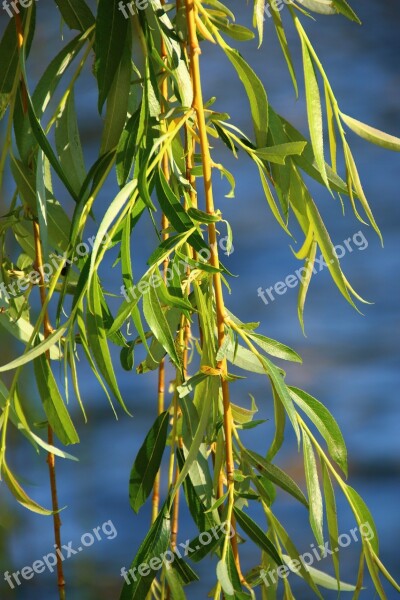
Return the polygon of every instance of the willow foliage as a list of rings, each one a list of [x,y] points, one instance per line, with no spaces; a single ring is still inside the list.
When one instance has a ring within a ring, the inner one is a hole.
[[[120,367],[143,375],[158,370],[157,415],[131,468],[129,501],[136,514],[152,494],[152,524],[130,568],[136,577],[127,577],[120,599],[185,598],[184,587],[196,579],[195,563],[215,554],[217,566],[212,598],[278,598],[277,582],[264,584],[265,573],[279,569],[296,571],[310,587],[310,596],[324,597],[323,587],[361,594],[365,562],[379,598],[386,598],[381,576],[400,589],[379,559],[377,534],[367,505],[347,482],[347,454],[344,439],[332,414],[317,400],[288,382],[274,359],[302,362],[295,350],[257,333],[258,323],[244,323],[230,312],[224,293],[231,275],[220,259],[219,236],[227,232],[227,255],[232,244],[232,231],[213,199],[213,175],[220,171],[234,196],[235,178],[217,159],[223,144],[238,160],[247,160],[261,184],[270,213],[289,237],[293,231],[304,233],[295,255],[305,266],[298,299],[299,320],[303,327],[303,311],[317,250],[321,252],[335,285],[354,308],[363,301],[344,275],[328,231],[307,183],[312,178],[355,212],[356,217],[380,233],[367,200],[346,134],[349,129],[368,141],[399,152],[400,140],[348,116],[341,106],[304,26],[315,13],[360,21],[346,0],[256,0],[245,8],[253,11],[253,24],[262,47],[265,28],[276,33],[297,96],[299,77],[304,77],[309,133],[306,138],[271,105],[261,80],[236,47],[255,37],[253,31],[237,23],[231,9],[218,0],[184,0],[163,5],[160,0],[125,2],[98,0],[95,12],[82,0],[55,0],[68,41],[46,67],[34,90],[27,75],[30,52],[36,42],[36,2],[12,14],[0,44],[0,116],[5,122],[5,139],[0,159],[0,177],[11,177],[15,186],[0,222],[2,335],[18,338],[22,349],[17,357],[0,367],[10,384],[0,383],[1,472],[14,497],[28,509],[55,517],[56,532],[60,532],[56,503],[49,509],[38,505],[21,486],[11,468],[7,442],[11,427],[27,437],[36,450],[48,451],[54,474],[54,457],[73,459],[63,448],[80,442],[65,399],[75,394],[86,420],[78,360],[85,359],[115,412],[131,413],[131,403],[119,392]],[[318,545],[336,545],[339,531],[335,496],[343,493],[359,526],[368,522],[375,536],[363,535],[360,568],[351,585],[340,581],[339,552],[332,555],[335,579],[299,561],[299,551],[275,513],[277,488],[303,506]],[[213,110],[214,99],[202,98],[201,70],[208,68],[199,48],[214,43],[226,58],[226,71],[246,93],[253,129],[243,133],[226,114]],[[273,426],[256,419],[257,407],[254,398],[250,409],[230,402],[230,388],[244,375],[266,377],[275,418],[275,435],[262,456],[243,444],[240,432],[256,426],[257,431]],[[76,108],[79,97],[75,89],[80,76],[89,77],[86,65],[93,71],[103,125],[98,156],[88,170],[84,160]],[[288,428],[293,430],[304,459],[306,491],[274,463]],[[31,364],[49,433],[46,440],[20,400],[20,383]],[[137,273],[131,241],[141,234],[142,221],[150,215],[158,240],[143,273]],[[186,559],[178,552],[177,537],[179,495],[186,503],[199,532]],[[119,190],[107,206],[92,238],[87,242],[103,186],[112,172]],[[241,572],[241,538],[248,538],[260,548],[260,562],[249,572]],[[296,73],[285,32],[290,25],[298,35],[304,73]],[[113,255],[115,289],[106,290],[102,282],[103,261]],[[176,553],[157,570],[140,568],[156,556],[169,551]],[[254,503],[262,507],[266,522],[256,522],[250,514]],[[61,362],[69,385],[61,386],[55,376]],[[165,368],[175,371],[170,391],[165,392]],[[293,598],[290,579],[283,576],[284,598]],[[168,491],[159,502],[161,465]],[[119,348],[121,365],[112,365],[112,346]],[[112,315],[110,297],[120,296],[119,309]],[[11,260],[8,248],[18,246],[18,257]],[[62,576],[59,571],[60,597],[65,597]],[[42,305],[39,317],[35,318],[38,294]]]

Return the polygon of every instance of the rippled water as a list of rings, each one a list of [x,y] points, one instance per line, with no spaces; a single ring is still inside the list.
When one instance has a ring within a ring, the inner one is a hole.
[[[303,338],[296,317],[296,290],[290,290],[266,306],[257,295],[258,287],[268,288],[298,268],[287,239],[272,219],[251,165],[224,155],[217,158],[235,173],[238,186],[235,200],[223,198],[227,185],[216,180],[217,203],[235,230],[234,253],[225,263],[239,277],[233,280],[227,306],[244,320],[262,321],[262,333],[294,346],[304,358],[304,365],[288,368],[288,380],[324,401],[336,416],[348,441],[351,481],[371,507],[381,536],[381,557],[394,574],[400,575],[398,545],[400,526],[397,507],[400,499],[399,426],[399,329],[400,209],[398,189],[399,156],[368,145],[349,134],[366,190],[386,242],[383,250],[373,232],[355,220],[346,204],[347,219],[342,217],[339,203],[315,188],[317,205],[330,224],[333,240],[338,244],[361,231],[368,245],[362,251],[355,246],[343,258],[344,271],[356,289],[375,304],[365,306],[361,317],[345,303],[325,270],[313,279],[305,313],[307,338]],[[60,503],[69,507],[63,513],[63,540],[77,543],[81,535],[111,519],[118,531],[116,539],[97,542],[66,564],[67,578],[75,583],[70,595],[73,600],[116,599],[122,582],[119,573],[121,566],[127,566],[149,526],[148,507],[136,518],[129,509],[127,492],[129,472],[133,458],[153,418],[156,404],[155,378],[120,373],[123,393],[134,413],[134,420],[123,417],[114,422],[101,392],[88,372],[82,390],[87,401],[90,425],[80,427],[82,445],[76,450],[80,463],[59,463]],[[358,0],[353,3],[366,25],[361,28],[341,18],[319,18],[317,23],[306,23],[309,34],[318,51],[344,111],[379,128],[399,134],[399,39],[400,4]],[[12,501],[1,499],[0,571],[15,571],[52,551],[51,522],[15,507]],[[307,129],[304,102],[294,100],[285,66],[271,28],[267,20],[264,46],[258,51],[255,44],[243,52],[266,83],[272,105],[303,131]],[[251,133],[246,101],[226,61],[215,48],[204,50],[204,78],[205,94],[217,96],[216,108],[230,113],[234,122]],[[85,137],[88,162],[95,159],[97,136],[95,111],[96,97],[94,79],[82,85],[78,104]],[[59,25],[51,6],[38,2],[42,42],[36,49],[37,63],[30,69],[34,79],[47,63],[49,48],[57,43]],[[312,541],[305,512],[282,495],[278,512],[303,553]],[[12,593],[0,580],[1,599],[52,600],[55,596],[53,577],[38,575]],[[16,467],[31,481],[44,486],[32,492],[41,503],[49,504],[43,459],[35,458],[25,445],[19,451]],[[249,391],[255,395],[263,418],[273,419],[265,380],[256,378],[232,388],[234,401],[242,402]],[[197,569],[204,583],[189,587],[188,596],[191,600],[204,599],[214,579],[214,563],[206,559]],[[288,445],[280,455],[280,463],[301,479],[302,465],[289,434]],[[353,544],[343,551],[343,579],[354,582],[359,545]],[[147,234],[137,241],[135,258],[142,265],[150,250],[152,242],[150,225]],[[340,532],[347,533],[355,525],[344,503],[339,498]],[[182,542],[196,533],[187,511],[182,507],[180,533]],[[266,439],[254,430],[248,440],[258,451],[266,450]],[[252,566],[258,559],[258,553],[250,544],[244,553],[244,566]],[[105,269],[101,275],[108,289],[117,291],[113,271]],[[101,196],[105,206],[116,192],[113,180]],[[299,583],[297,598],[306,600],[312,596]],[[232,6],[239,13],[248,10],[244,2],[233,1]],[[371,600],[374,596],[370,587],[361,597]],[[291,30],[290,41],[298,50],[298,44]],[[388,599],[395,598],[395,591],[388,590]],[[337,597],[326,592],[325,599]]]

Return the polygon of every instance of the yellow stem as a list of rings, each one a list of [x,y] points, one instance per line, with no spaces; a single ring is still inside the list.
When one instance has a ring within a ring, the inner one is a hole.
[[[201,52],[198,42],[196,28],[196,12],[194,0],[185,0],[188,32],[188,39],[190,50],[190,62],[193,91],[193,107],[196,113],[203,169],[206,212],[212,216],[215,212],[212,182],[212,162],[210,154],[206,125],[202,91],[200,69],[200,61],[199,57]],[[229,493],[229,497],[233,499],[234,483],[233,477],[234,471],[234,463],[232,441],[232,416],[228,382],[225,377],[227,370],[227,364],[225,358],[217,362],[217,368],[221,369],[222,377],[223,418],[224,424],[226,463],[226,474]],[[220,272],[212,275],[216,304],[218,342],[219,348],[223,345],[225,337],[225,310]],[[208,234],[211,251],[210,264],[219,269],[219,263],[217,241],[217,235],[215,223],[209,223],[208,228]],[[237,537],[236,533],[231,537],[232,548],[238,573],[242,578],[238,553]],[[230,519],[231,523],[234,528],[234,520]]]

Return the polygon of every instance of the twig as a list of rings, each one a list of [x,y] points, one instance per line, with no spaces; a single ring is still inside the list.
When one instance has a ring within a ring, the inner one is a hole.
[[[50,451],[47,456],[51,492],[53,516],[54,536],[57,549],[61,549],[61,521],[59,513],[59,509],[56,478],[55,457]],[[45,279],[44,275],[42,249],[41,244],[39,223],[33,219],[33,230],[36,258],[36,265],[39,273],[41,306],[43,307],[46,301]],[[63,570],[63,565],[60,557],[57,552],[57,577],[60,600],[65,600],[65,580]],[[24,35],[21,17],[17,12],[15,19],[19,52],[23,52],[24,40]],[[21,76],[21,88],[23,111],[27,115],[28,107],[28,94],[25,83]],[[53,332],[46,310],[43,321],[44,337],[46,338]],[[48,443],[53,446],[54,442],[53,432],[49,424],[48,426]],[[49,359],[49,352],[46,355],[48,361]]]
[[[195,7],[193,0],[185,0],[189,42],[191,71],[194,97],[192,106],[196,112],[203,169],[206,210],[212,216],[215,212],[212,183],[212,166],[207,133],[202,93],[199,56],[201,52],[198,42],[196,30]],[[234,463],[232,441],[232,416],[228,381],[225,376],[227,372],[226,358],[217,362],[217,368],[221,369],[222,375],[223,418],[224,424],[227,484],[229,491],[229,502],[233,503],[234,473]],[[220,273],[214,273],[213,282],[216,304],[218,341],[219,347],[223,345],[225,338],[225,310]],[[210,261],[213,267],[219,268],[219,264],[216,227],[214,223],[209,223],[208,228],[209,243],[211,248]],[[240,565],[236,532],[231,539],[232,549],[239,576],[243,580]],[[234,529],[235,522],[231,519],[231,524]]]

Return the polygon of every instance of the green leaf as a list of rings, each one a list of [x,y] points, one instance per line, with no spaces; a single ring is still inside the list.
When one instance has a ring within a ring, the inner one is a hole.
[[[303,151],[307,144],[306,140],[303,142],[290,142],[264,148],[258,148],[254,151],[257,156],[266,161],[284,165],[288,156],[301,155]]]
[[[317,13],[327,15],[331,15],[337,13],[333,5],[333,0],[301,0],[301,5],[306,8]]]
[[[28,435],[33,439],[33,441],[43,448],[47,453],[50,453],[61,458],[70,460],[78,462],[79,459],[67,452],[58,448],[53,445],[47,443],[41,438],[31,431],[27,431]]]
[[[165,575],[168,585],[168,590],[171,595],[172,600],[186,600],[184,589],[179,576],[175,568],[175,559],[172,565],[166,562],[165,569]]]
[[[194,581],[198,581],[199,579],[198,575],[195,572],[189,565],[189,564],[182,559],[179,555],[179,550],[177,549],[174,553],[174,561],[170,565],[166,562],[167,570],[169,566],[174,572],[176,576],[175,580],[177,580],[180,584],[182,586],[186,585]]]
[[[259,172],[261,182],[265,195],[266,199],[273,214],[277,221],[285,232],[289,235],[291,235],[287,227],[277,206],[265,173],[265,166],[262,164],[260,159],[256,159],[260,162],[257,165]]]
[[[92,13],[84,0],[56,0],[56,4],[58,5],[62,16],[69,28],[80,30],[82,33],[93,25],[95,21]]]
[[[232,583],[230,577],[226,560],[219,560],[217,564],[216,572],[218,580],[220,583],[223,591],[226,595],[230,596],[234,596],[235,591]]]
[[[205,380],[209,376],[202,372],[196,374],[190,378],[185,381],[184,383],[177,387],[177,390],[180,398],[183,398],[189,394],[193,392],[193,391],[197,385]]]
[[[175,28],[170,19],[169,15],[163,7],[161,0],[151,0],[151,5],[149,5],[146,11],[146,17],[149,21],[150,27],[155,29],[159,29],[165,44],[168,56],[172,58],[170,65],[170,71],[174,79],[176,84],[175,88],[178,93],[182,107],[191,107],[193,100],[193,89],[187,63],[182,52],[181,41],[175,37]]]
[[[30,341],[34,328],[32,324],[21,315],[16,322],[7,311],[3,314],[0,314],[0,327],[2,327],[12,334],[17,339],[26,344]],[[53,345],[49,351],[51,360],[59,360],[61,357],[61,352],[57,346]],[[43,334],[40,334],[38,339],[43,340]]]
[[[369,205],[363,189],[356,165],[355,161],[349,146],[346,141],[344,144],[344,152],[346,164],[350,181],[349,186],[351,186],[351,181],[354,185],[354,187],[359,200],[373,228],[378,235],[383,247],[383,238]],[[359,220],[362,221],[355,208],[353,203],[354,212]],[[350,191],[350,197],[352,200],[352,194]]]
[[[189,476],[198,496],[202,502],[207,508],[211,506],[214,500],[212,491],[213,487],[207,456],[207,449],[205,444],[201,444],[196,457],[191,466],[189,472]],[[190,448],[197,431],[199,423],[199,419],[196,407],[191,399],[186,397],[180,400],[180,405],[182,412],[182,438],[183,444],[182,448],[183,456],[186,459],[189,453]]]
[[[11,471],[3,458],[1,470],[5,481],[10,490],[13,495],[21,505],[33,512],[43,515],[49,515],[54,514],[49,510],[44,508],[31,499],[26,493],[20,485]]]
[[[308,143],[301,155],[294,155],[293,160],[297,165],[311,177],[320,183],[324,184],[322,177],[320,174],[311,143]],[[341,179],[329,165],[325,162],[325,167],[331,189],[341,193],[348,194],[346,183]],[[305,139],[303,135],[299,132],[287,121],[282,117],[275,114],[281,127],[284,126],[284,132],[288,140],[295,141],[304,141]],[[271,107],[270,108],[271,115],[273,113]],[[270,115],[270,124],[272,119]]]
[[[268,358],[261,356],[262,363],[269,378],[279,399],[282,403],[286,411],[294,429],[299,444],[300,442],[300,432],[297,420],[297,415],[288,387],[285,382],[281,372]]]
[[[254,341],[263,351],[272,356],[286,360],[301,363],[302,361],[301,357],[293,350],[287,346],[277,341],[259,334],[253,333],[247,333],[248,337]]]
[[[65,172],[77,196],[78,196],[86,176],[86,172],[82,148],[80,138],[75,107],[74,93],[72,89],[61,109],[56,122],[55,137],[56,147],[61,167]]]
[[[307,193],[306,198],[306,211],[313,228],[315,238],[319,245],[328,268],[335,283],[340,291],[349,303],[354,309],[356,307],[349,293],[349,285],[344,276],[341,270],[340,263],[334,251],[333,245],[321,216],[312,198]]]
[[[48,105],[52,98],[57,87],[66,71],[90,37],[91,34],[88,31],[83,34],[79,34],[68,43],[53,59],[49,64],[39,81],[32,95],[32,100],[35,111],[38,118],[42,117]]]
[[[193,226],[192,230],[187,231],[183,233],[172,235],[162,242],[159,245],[153,252],[150,256],[147,262],[151,268],[154,265],[160,266],[173,252],[176,252],[186,241],[190,236],[195,229]]]
[[[361,25],[361,21],[353,10],[348,3],[347,0],[332,0],[335,7],[337,11],[338,12],[344,15],[351,20],[356,22]]]
[[[293,561],[297,561],[299,564],[297,573],[305,580],[318,597],[321,600],[323,599],[310,574],[304,563],[299,558],[299,553],[295,545],[282,525],[270,509],[267,509],[267,515],[272,527],[275,531],[281,542]]]
[[[137,513],[150,494],[157,474],[159,469],[166,444],[169,418],[168,411],[165,411],[158,416],[148,433],[138,453],[133,465],[130,476],[129,489],[130,504],[133,510]]]
[[[263,40],[264,24],[265,17],[264,16],[264,12],[266,0],[254,0],[253,17],[253,27],[256,27],[258,32],[259,41],[258,48],[262,45]]]
[[[152,582],[157,574],[157,569],[152,568],[148,569],[149,572],[143,576],[137,570],[144,564],[148,564],[150,560],[155,557],[161,559],[157,562],[159,570],[163,566],[162,557],[168,548],[170,539],[170,517],[164,505],[137,552],[135,557],[127,574],[130,583],[125,583],[120,596],[120,600],[144,600],[149,592]],[[133,572],[133,576],[129,573]]]
[[[4,31],[0,44],[0,55],[2,59],[0,63],[0,94],[10,94],[12,90],[18,65],[18,51],[16,29],[14,20],[11,20],[7,25]]]
[[[250,395],[251,399],[251,409],[244,408],[233,403],[231,403],[232,416],[235,422],[242,425],[248,423],[252,421],[254,416],[258,411],[258,409],[255,402],[254,397]]]
[[[286,421],[286,413],[283,405],[281,401],[280,401],[274,388],[273,387],[274,410],[274,415],[275,427],[274,438],[267,453],[266,458],[268,461],[272,461],[274,457],[282,446],[284,440],[284,436]]]
[[[244,347],[239,344],[236,349],[234,343],[230,341],[226,351],[226,356],[227,360],[235,366],[241,369],[252,372],[265,375],[265,370],[261,364],[259,360],[251,351]]]
[[[310,523],[316,539],[319,545],[323,545],[324,540],[323,533],[323,508],[322,497],[319,482],[315,456],[310,440],[306,433],[303,430],[303,442],[304,464],[306,481],[308,493],[310,512]]]
[[[236,70],[243,84],[250,103],[253,124],[255,132],[256,143],[258,147],[262,147],[267,146],[268,118],[268,101],[266,92],[260,80],[248,64],[239,53],[238,51],[228,47],[225,47],[224,51]]]
[[[306,42],[300,33],[302,48],[304,72],[306,97],[308,121],[312,145],[314,152],[317,165],[323,181],[327,188],[330,188],[327,176],[324,156],[323,133],[323,127],[321,103],[319,88],[311,56]]]
[[[175,484],[172,495],[171,501],[188,474],[191,468],[193,463],[197,458],[200,447],[203,440],[203,436],[207,426],[213,404],[218,396],[218,392],[220,384],[218,378],[214,377],[208,377],[205,381],[205,386],[204,395],[202,395],[202,403],[201,412],[196,430],[193,434],[188,454],[185,458],[185,463],[181,466],[179,476]],[[200,385],[196,389],[200,389]]]
[[[166,356],[166,349],[159,343],[157,339],[153,336],[146,358],[138,365],[137,370],[138,373],[145,373],[149,371],[153,371],[159,367],[161,360]],[[177,331],[178,329],[181,316],[181,309],[172,308],[172,309],[167,310],[165,315],[170,329],[172,331]]]
[[[324,405],[301,389],[294,387],[289,387],[289,392],[294,401],[310,419],[316,427],[326,442],[331,456],[347,476],[347,451],[344,439],[339,427],[335,419]]]
[[[121,187],[125,185],[127,181],[132,168],[134,159],[139,141],[138,137],[140,130],[140,124],[142,109],[139,107],[128,120],[120,137],[117,150],[116,169],[118,183]]]
[[[115,148],[118,144],[127,118],[129,97],[131,86],[131,76],[132,72],[131,59],[131,53],[132,39],[130,30],[128,30],[122,56],[115,75],[107,100],[107,105],[105,121],[102,136],[100,154],[104,154],[109,150]]]
[[[174,228],[179,233],[184,233],[192,229],[195,225],[188,213],[184,209],[178,198],[177,198],[161,170],[159,170],[156,180],[157,196],[159,202],[162,210]],[[189,237],[188,241],[198,252],[208,247],[198,232],[197,231]]]
[[[181,369],[182,364],[177,352],[173,335],[171,331],[159,298],[157,291],[154,286],[150,284],[147,292],[143,294],[143,312],[146,320],[155,337],[165,350],[178,369]]]
[[[39,356],[50,350],[61,338],[66,330],[68,326],[68,321],[48,337],[40,343],[32,348],[21,356],[0,367],[0,372],[3,372],[15,369],[26,364],[30,362]]]
[[[344,592],[354,591],[356,588],[356,586],[342,582],[340,582],[340,588],[339,588],[337,580],[330,575],[323,572],[311,566],[308,565],[305,567],[311,578],[316,585],[323,587],[326,589]],[[283,559],[287,564],[290,570],[291,559],[288,555],[283,555]],[[296,570],[291,571],[301,577],[302,575]]]
[[[100,283],[97,274],[94,274],[88,293],[88,305],[86,323],[87,321],[87,333],[89,345],[93,353],[97,365],[102,375],[118,401],[126,413],[130,415],[122,397],[119,389],[108,346],[101,301]]]
[[[118,0],[99,0],[97,13],[96,24],[95,57],[96,55],[95,70],[99,88],[98,107],[100,113],[109,92],[123,55],[128,23],[128,21],[120,10]]]
[[[367,141],[392,151],[400,152],[400,138],[388,134],[384,132],[363,123],[353,118],[341,113],[341,117],[343,120],[353,132]]]
[[[75,201],[77,201],[77,196],[67,177],[58,161],[35,112],[35,110],[28,88],[25,60],[24,53],[20,52],[20,59],[21,69],[27,92],[26,98],[28,115],[31,127],[34,135],[39,145],[49,160],[53,168]]]
[[[234,513],[237,521],[245,533],[249,536],[252,541],[270,556],[274,560],[277,565],[282,565],[283,563],[273,543],[268,538],[261,528],[257,524],[255,521],[244,512],[238,508],[234,506]]]
[[[215,535],[215,525],[213,529],[211,529],[202,531],[199,536],[198,536],[192,540],[189,545],[193,550],[190,554],[190,560],[194,562],[199,562],[209,555],[214,552],[224,539],[223,535],[219,536]],[[207,533],[211,537],[211,541],[207,544],[201,543],[204,538],[203,533]]]
[[[46,171],[48,174],[48,169],[46,169],[46,158],[43,151],[39,151],[38,154],[36,176],[36,182],[37,188],[36,192],[37,210],[40,233],[40,240],[42,248],[43,259],[46,264],[49,258],[48,241],[48,228],[47,205],[47,200],[48,190],[46,189],[49,182],[46,176]]]
[[[190,313],[193,309],[192,305],[187,299],[183,297],[182,291],[180,286],[175,287],[171,284],[168,288],[157,268],[155,270],[151,278],[151,284],[158,289],[158,293],[161,303],[170,308],[166,310],[169,312],[172,307],[178,309],[182,312],[190,319]]]
[[[233,596],[226,595],[226,600],[247,600],[251,599],[255,600],[254,592],[250,597],[250,594],[243,592],[241,582],[236,566],[231,544],[228,544],[225,560],[226,568],[226,583],[230,582],[232,586],[234,591]]]
[[[317,243],[314,241],[312,241],[305,262],[303,269],[304,275],[301,277],[297,304],[298,317],[302,330],[302,331],[305,336],[304,315],[304,310],[306,298],[313,273],[313,269],[315,261],[317,247]]]
[[[208,512],[206,507],[199,497],[190,477],[185,477],[183,480],[183,487],[187,506],[194,521],[200,533],[201,532],[211,530],[216,525],[220,525],[220,520],[215,520],[216,513],[211,514]],[[184,453],[179,447],[176,454],[178,467],[181,473],[185,464]],[[210,552],[214,546],[211,542],[209,551],[203,552],[204,546],[199,550],[200,554],[195,556],[194,560],[201,560],[200,556],[204,556]],[[193,548],[202,543],[198,544],[193,544]]]
[[[280,11],[277,9],[275,9],[275,5],[273,1],[269,0],[271,11],[272,18],[274,22],[276,32],[283,54],[285,58],[292,81],[295,92],[296,98],[298,97],[298,86],[294,67],[292,58],[290,52],[288,42],[286,37],[285,30],[283,25]]]
[[[369,531],[364,533],[363,539],[367,538],[373,550],[378,556],[379,552],[379,540],[378,535],[372,515],[364,501],[358,493],[358,492],[348,485],[346,485],[345,492],[349,499],[351,507],[356,517],[358,525],[362,525],[367,526]]]
[[[10,165],[12,174],[18,189],[19,194],[22,201],[32,212],[35,215],[37,215],[36,190],[36,181],[35,174],[24,164],[12,155],[10,156]]]
[[[98,228],[96,238],[94,242],[93,247],[90,265],[90,270],[88,276],[89,285],[95,269],[96,261],[100,249],[104,242],[107,233],[112,224],[131,197],[137,185],[137,180],[134,179],[126,184],[110,204]]]
[[[173,600],[186,600],[186,596],[181,582],[177,572],[174,567],[175,562],[171,565],[166,562],[165,574],[166,580],[168,584],[168,588],[170,593]]]
[[[266,460],[260,455],[252,451],[242,448],[242,454],[245,459],[249,461],[251,465],[257,469],[261,474],[266,476],[270,481],[276,484],[303,504],[308,508],[308,503],[304,495],[292,478],[279,468]]]
[[[42,353],[34,362],[35,375],[38,388],[43,405],[49,424],[57,436],[64,445],[79,443],[79,438],[70,416],[59,391],[53,374],[46,357]]]
[[[217,222],[221,220],[221,214],[210,214],[196,208],[190,207],[187,211],[188,216],[195,221],[208,224]]]
[[[323,485],[327,521],[330,547],[335,549],[339,536],[336,502],[335,499],[334,490],[327,466],[321,457],[321,466]],[[340,570],[339,557],[337,552],[332,553],[332,560],[335,572],[337,584],[339,584],[340,580]]]
[[[251,30],[246,27],[233,23],[225,24],[222,19],[220,20],[212,19],[217,22],[219,29],[233,39],[240,41],[248,41],[254,39],[254,34]]]

